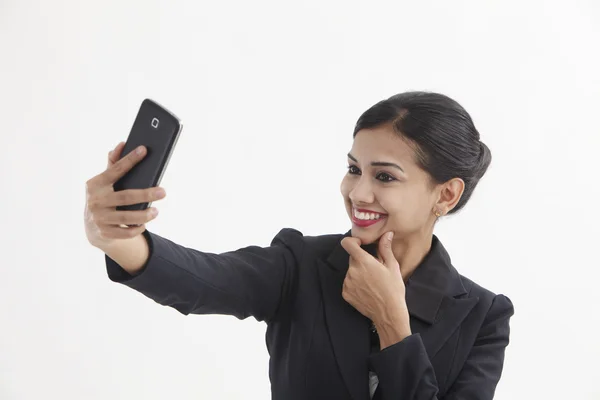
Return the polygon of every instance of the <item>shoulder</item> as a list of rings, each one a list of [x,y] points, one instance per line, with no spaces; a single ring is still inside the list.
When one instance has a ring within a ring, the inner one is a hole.
[[[459,275],[461,281],[467,293],[466,297],[479,299],[478,306],[480,312],[486,315],[486,319],[493,319],[511,317],[514,313],[514,306],[511,299],[506,295],[502,293],[496,293],[489,289],[484,287],[463,275]]]
[[[337,234],[307,235],[296,229],[287,227],[280,230],[273,239],[271,243],[272,246],[283,245],[289,248],[296,253],[301,253],[310,252],[321,258],[326,258],[335,248],[340,242],[344,236],[342,233]]]

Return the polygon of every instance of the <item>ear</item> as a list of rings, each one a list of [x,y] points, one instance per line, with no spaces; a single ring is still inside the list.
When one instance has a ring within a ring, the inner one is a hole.
[[[444,214],[446,214],[456,206],[463,194],[465,185],[463,180],[460,178],[454,178],[440,185],[439,199],[438,200],[434,207],[439,210]]]

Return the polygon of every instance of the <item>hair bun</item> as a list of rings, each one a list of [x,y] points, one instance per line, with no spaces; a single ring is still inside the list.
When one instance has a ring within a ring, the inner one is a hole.
[[[488,168],[491,162],[491,153],[488,147],[481,141],[479,141],[479,155],[477,160],[477,164],[474,170],[474,174],[477,179],[479,179],[484,175]]]

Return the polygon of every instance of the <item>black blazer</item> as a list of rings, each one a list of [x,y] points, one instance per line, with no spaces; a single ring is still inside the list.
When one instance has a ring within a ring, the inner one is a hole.
[[[151,255],[144,269],[132,277],[106,255],[106,265],[109,278],[136,290],[160,304],[172,307],[184,314],[222,314],[244,319],[250,316],[267,323],[266,343],[270,355],[269,372],[273,399],[369,400],[369,367],[377,373],[379,382],[375,398],[384,400],[459,399],[492,399],[502,371],[505,349],[509,342],[509,320],[513,313],[513,305],[507,297],[494,294],[457,273],[437,236],[433,237],[431,251],[406,283],[406,299],[409,310],[412,335],[382,351],[370,353],[370,321],[346,302],[340,294],[350,258],[339,242],[346,235],[305,236],[297,230],[286,228],[277,234],[269,247],[252,246],[220,254],[202,252],[184,247],[148,231],[144,233],[150,245]],[[367,251],[374,255],[375,246],[366,246]]]

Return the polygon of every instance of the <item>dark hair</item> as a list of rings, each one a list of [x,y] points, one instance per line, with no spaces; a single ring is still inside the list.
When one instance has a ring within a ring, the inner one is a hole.
[[[360,116],[355,127],[353,137],[362,129],[374,128],[382,124],[391,123],[396,132],[414,146],[416,154],[416,161],[431,177],[435,183],[442,183],[457,177],[462,179],[466,184],[460,202],[449,213],[456,213],[467,203],[480,179],[485,173],[491,161],[490,149],[480,139],[480,135],[467,111],[458,103],[447,96],[438,93],[418,91],[411,91],[398,94],[377,103]]]

